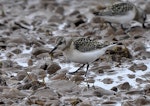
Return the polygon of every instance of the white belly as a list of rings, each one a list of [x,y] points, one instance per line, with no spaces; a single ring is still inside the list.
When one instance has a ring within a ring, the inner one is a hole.
[[[73,62],[80,63],[84,64],[93,62],[94,61],[104,54],[105,54],[105,51],[109,48],[115,45],[111,45],[109,46],[108,46],[102,49],[99,49],[87,52],[81,52],[77,50],[68,51],[64,51],[64,55],[67,59],[68,60],[72,61]]]
[[[131,22],[134,18],[136,14],[135,10],[131,10],[133,11],[130,11],[125,15],[111,16],[101,16],[103,19],[109,22],[117,23],[122,24]]]

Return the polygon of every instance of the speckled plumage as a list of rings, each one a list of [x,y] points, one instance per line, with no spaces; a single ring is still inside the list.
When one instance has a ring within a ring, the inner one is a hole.
[[[87,64],[87,69],[88,71],[89,63],[93,62],[99,58],[101,56],[105,54],[106,50],[107,50],[112,47],[116,45],[117,44],[108,44],[108,42],[104,43],[99,43],[98,41],[92,40],[88,38],[80,37],[58,37],[56,40],[56,46],[52,49],[50,53],[51,53],[55,50],[60,47],[61,51],[62,49],[63,54],[65,57],[67,61],[71,61],[76,63],[80,63],[84,65],[80,67],[76,72],[80,69],[86,64]]]
[[[109,45],[104,43],[103,44],[93,40],[91,40],[88,38],[80,38],[76,40],[73,42],[73,43],[75,47],[75,49],[79,50],[81,52],[85,52],[94,50],[103,48],[104,47]]]
[[[130,3],[117,3],[119,4],[115,4],[111,6],[112,15],[122,15],[126,14],[126,13],[134,8],[134,5]]]
[[[145,29],[144,21],[145,23],[146,18],[146,14],[141,8],[134,5],[133,3],[129,2],[117,2],[119,3],[114,3],[114,4],[101,11],[95,12],[93,13],[98,16],[99,16],[108,22],[112,23],[116,23],[123,24],[131,22],[133,20],[137,21],[141,23],[142,23],[142,24]]]
[[[114,46],[114,44],[110,45],[111,44],[107,42],[103,43],[99,43],[98,41],[92,40],[88,38],[80,37],[58,37],[56,40],[56,45],[52,51],[50,52],[53,52],[56,48],[57,50],[57,46],[58,48],[59,46],[62,51],[64,55],[68,61],[72,61],[78,63],[89,63],[94,61],[102,55],[104,54],[107,49],[113,46]]]

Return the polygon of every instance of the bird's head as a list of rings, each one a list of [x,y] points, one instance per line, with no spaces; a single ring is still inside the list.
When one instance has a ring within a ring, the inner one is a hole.
[[[56,44],[54,48],[50,51],[50,54],[54,52],[57,48],[59,48],[63,51],[67,48],[69,48],[67,47],[71,45],[71,41],[72,41],[70,37],[64,37],[60,36],[56,38],[55,43]]]

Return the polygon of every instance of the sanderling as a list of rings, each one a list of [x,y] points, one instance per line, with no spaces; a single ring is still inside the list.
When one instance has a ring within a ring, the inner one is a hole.
[[[99,58],[101,56],[105,54],[106,50],[107,50],[112,47],[116,45],[117,44],[111,44],[107,42],[103,43],[97,42],[99,41],[92,40],[88,38],[80,37],[58,37],[56,40],[56,46],[51,50],[50,54],[59,47],[62,50],[63,54],[67,60],[72,62],[84,64],[82,66],[78,68],[75,72],[71,72],[71,74],[75,73],[76,72],[82,68],[86,65],[87,65],[86,69],[86,73],[87,73],[89,66],[89,64],[93,62]]]
[[[119,3],[115,3],[103,10],[98,12],[94,12],[94,13],[96,16],[100,16],[102,18],[107,22],[108,22],[113,29],[115,30],[117,29],[110,24],[112,23],[116,23],[121,24],[121,27],[123,30],[127,30],[123,27],[123,23],[124,24],[131,22],[133,20],[137,21],[141,23],[142,23],[143,28],[145,28],[145,24],[144,24],[146,20],[146,13],[141,8],[136,6],[130,2],[117,2]]]

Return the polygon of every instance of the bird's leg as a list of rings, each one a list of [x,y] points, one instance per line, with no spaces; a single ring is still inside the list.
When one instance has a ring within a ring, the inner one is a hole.
[[[86,78],[87,87],[89,88],[90,86],[87,79],[87,75],[86,77],[88,71],[89,65],[90,64],[87,64],[85,76]]]
[[[79,67],[76,71],[72,72],[69,72],[69,74],[74,74],[84,67],[85,65],[84,63],[83,65]]]
[[[126,28],[122,25],[124,24],[122,24],[120,25],[122,30],[123,30],[125,34],[129,34],[127,33],[132,29],[130,28]]]
[[[89,65],[90,64],[87,64],[85,76],[86,77],[88,71]]]
[[[144,22],[143,21],[142,26],[145,30],[146,27]]]
[[[112,22],[107,22],[114,31],[116,32],[118,30],[110,23]]]
[[[143,21],[142,26],[145,30],[146,26],[145,23],[147,19],[147,16],[145,12],[143,14],[143,20],[144,22]]]

